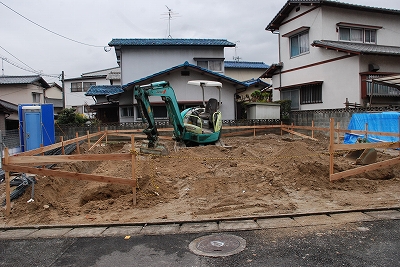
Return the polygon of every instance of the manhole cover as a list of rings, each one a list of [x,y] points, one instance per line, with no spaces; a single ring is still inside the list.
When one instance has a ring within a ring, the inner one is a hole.
[[[222,234],[216,234],[214,235],[210,235],[201,237],[194,240],[189,244],[189,249],[194,253],[198,255],[214,257],[227,256],[233,255],[243,251],[246,245],[246,240],[240,237],[234,235]]]

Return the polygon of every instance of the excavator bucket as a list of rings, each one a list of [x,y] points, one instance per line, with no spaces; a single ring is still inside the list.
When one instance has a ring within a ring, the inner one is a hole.
[[[377,152],[375,149],[371,148],[370,149],[358,150],[352,151],[347,154],[346,157],[353,159],[354,159],[356,164],[359,165],[366,165],[371,164],[376,162],[377,156]]]
[[[140,148],[140,153],[147,154],[157,155],[161,156],[165,156],[169,154],[168,149],[163,145],[159,143],[154,147],[149,148],[147,142],[144,142]]]

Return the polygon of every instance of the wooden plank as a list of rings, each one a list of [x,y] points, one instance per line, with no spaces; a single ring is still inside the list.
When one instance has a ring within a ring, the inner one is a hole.
[[[363,134],[383,136],[397,136],[400,134],[393,132],[373,132],[362,130],[349,130],[341,129],[337,129],[334,131],[342,133],[359,134]]]
[[[50,176],[78,180],[97,181],[95,182],[111,183],[128,185],[136,187],[136,181],[129,179],[123,178],[119,178],[108,176],[95,175],[72,172],[63,171],[40,168],[31,167],[15,165],[3,165],[3,169],[7,171],[23,172],[28,173],[46,176]],[[132,155],[128,154],[130,157]]]
[[[124,160],[130,160],[132,155],[125,153],[112,153],[110,154],[86,154],[64,155],[38,156],[17,156],[9,157],[9,164],[36,164],[41,165],[39,164],[60,163],[68,162],[85,161],[94,161],[117,160],[117,161]]]
[[[224,133],[223,132],[222,137],[228,137],[240,135],[244,134],[253,133],[254,130],[250,129],[251,130],[241,131],[236,132]]]
[[[18,156],[24,156],[35,155],[40,154],[53,149],[58,148],[62,146],[62,142],[61,142],[51,145],[24,152],[18,154]],[[65,141],[64,140],[64,145],[68,145],[74,143],[84,140],[85,140],[89,137],[87,135],[81,137],[72,139]],[[96,133],[90,134],[90,137],[96,137],[96,136],[104,134],[104,132],[98,132],[100,133]]]
[[[333,181],[341,179],[345,177],[346,177],[362,173],[385,167],[392,166],[390,165],[400,164],[400,157],[397,157],[397,158],[375,163],[368,165],[352,169],[330,175],[330,181]]]
[[[290,133],[301,137],[303,138],[310,139],[316,141],[318,141],[318,139],[313,138],[303,134],[288,129],[283,127],[282,130]]]
[[[94,145],[93,143],[93,147],[92,145],[88,150],[89,151],[95,147],[106,137],[107,133],[104,133],[103,136],[101,136],[97,142],[96,141]]]
[[[346,144],[335,144],[334,146],[334,150],[359,150],[373,148],[399,148],[400,146],[400,142],[380,142],[378,143],[366,143]]]

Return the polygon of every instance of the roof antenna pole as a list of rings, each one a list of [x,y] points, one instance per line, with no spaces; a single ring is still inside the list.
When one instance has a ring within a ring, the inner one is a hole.
[[[172,18],[171,13],[172,13],[172,9],[170,9],[167,5],[166,7],[168,10],[168,34],[169,32],[168,38],[172,38],[171,34],[170,33],[170,22]]]
[[[235,42],[235,49],[234,47],[235,51],[235,54],[233,58],[234,61],[239,62],[240,58],[241,59],[238,55],[237,57],[237,43],[241,42],[239,40]]]
[[[4,76],[4,59],[6,58],[1,57],[2,63],[2,76]]]

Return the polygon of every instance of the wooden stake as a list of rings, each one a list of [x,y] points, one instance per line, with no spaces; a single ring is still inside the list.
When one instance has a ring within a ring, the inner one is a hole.
[[[77,154],[81,154],[80,153],[79,141],[77,141],[76,144],[76,148]],[[77,131],[75,136],[76,136],[77,139],[79,136],[78,132]]]
[[[6,216],[9,216],[11,212],[11,208],[10,193],[10,175],[9,171],[5,171],[5,175],[6,191]],[[8,148],[6,147],[5,146],[4,152],[3,169],[4,167],[4,166],[8,164],[9,154]]]
[[[108,127],[105,127],[106,140],[105,141],[107,145],[108,142]]]
[[[63,136],[61,136],[61,143],[62,147],[61,145],[62,152],[62,155],[65,155],[65,149]]]
[[[337,144],[341,142],[339,142],[340,138],[340,134],[339,131],[337,131],[336,134],[336,142]],[[337,128],[336,126],[337,130],[341,129],[340,128],[340,124],[341,123],[337,122]]]
[[[87,131],[87,136],[88,142],[87,140],[88,143],[88,147],[90,147],[90,138],[89,131]]]
[[[311,137],[314,138],[314,122],[312,119],[312,133]]]
[[[334,119],[332,118],[330,118],[330,143],[329,147],[330,159],[329,164],[330,168],[329,171],[330,177],[330,181],[332,181],[332,176],[334,173],[334,165],[333,161],[334,157]]]
[[[132,162],[132,180],[134,180],[134,186],[132,187],[133,199],[133,205],[135,206],[137,202],[136,199],[136,191],[137,183],[135,171],[136,158],[135,147],[135,140],[134,135],[131,135],[131,144]]]
[[[283,129],[282,131],[283,126],[283,122],[281,120],[281,137],[283,134]]]

